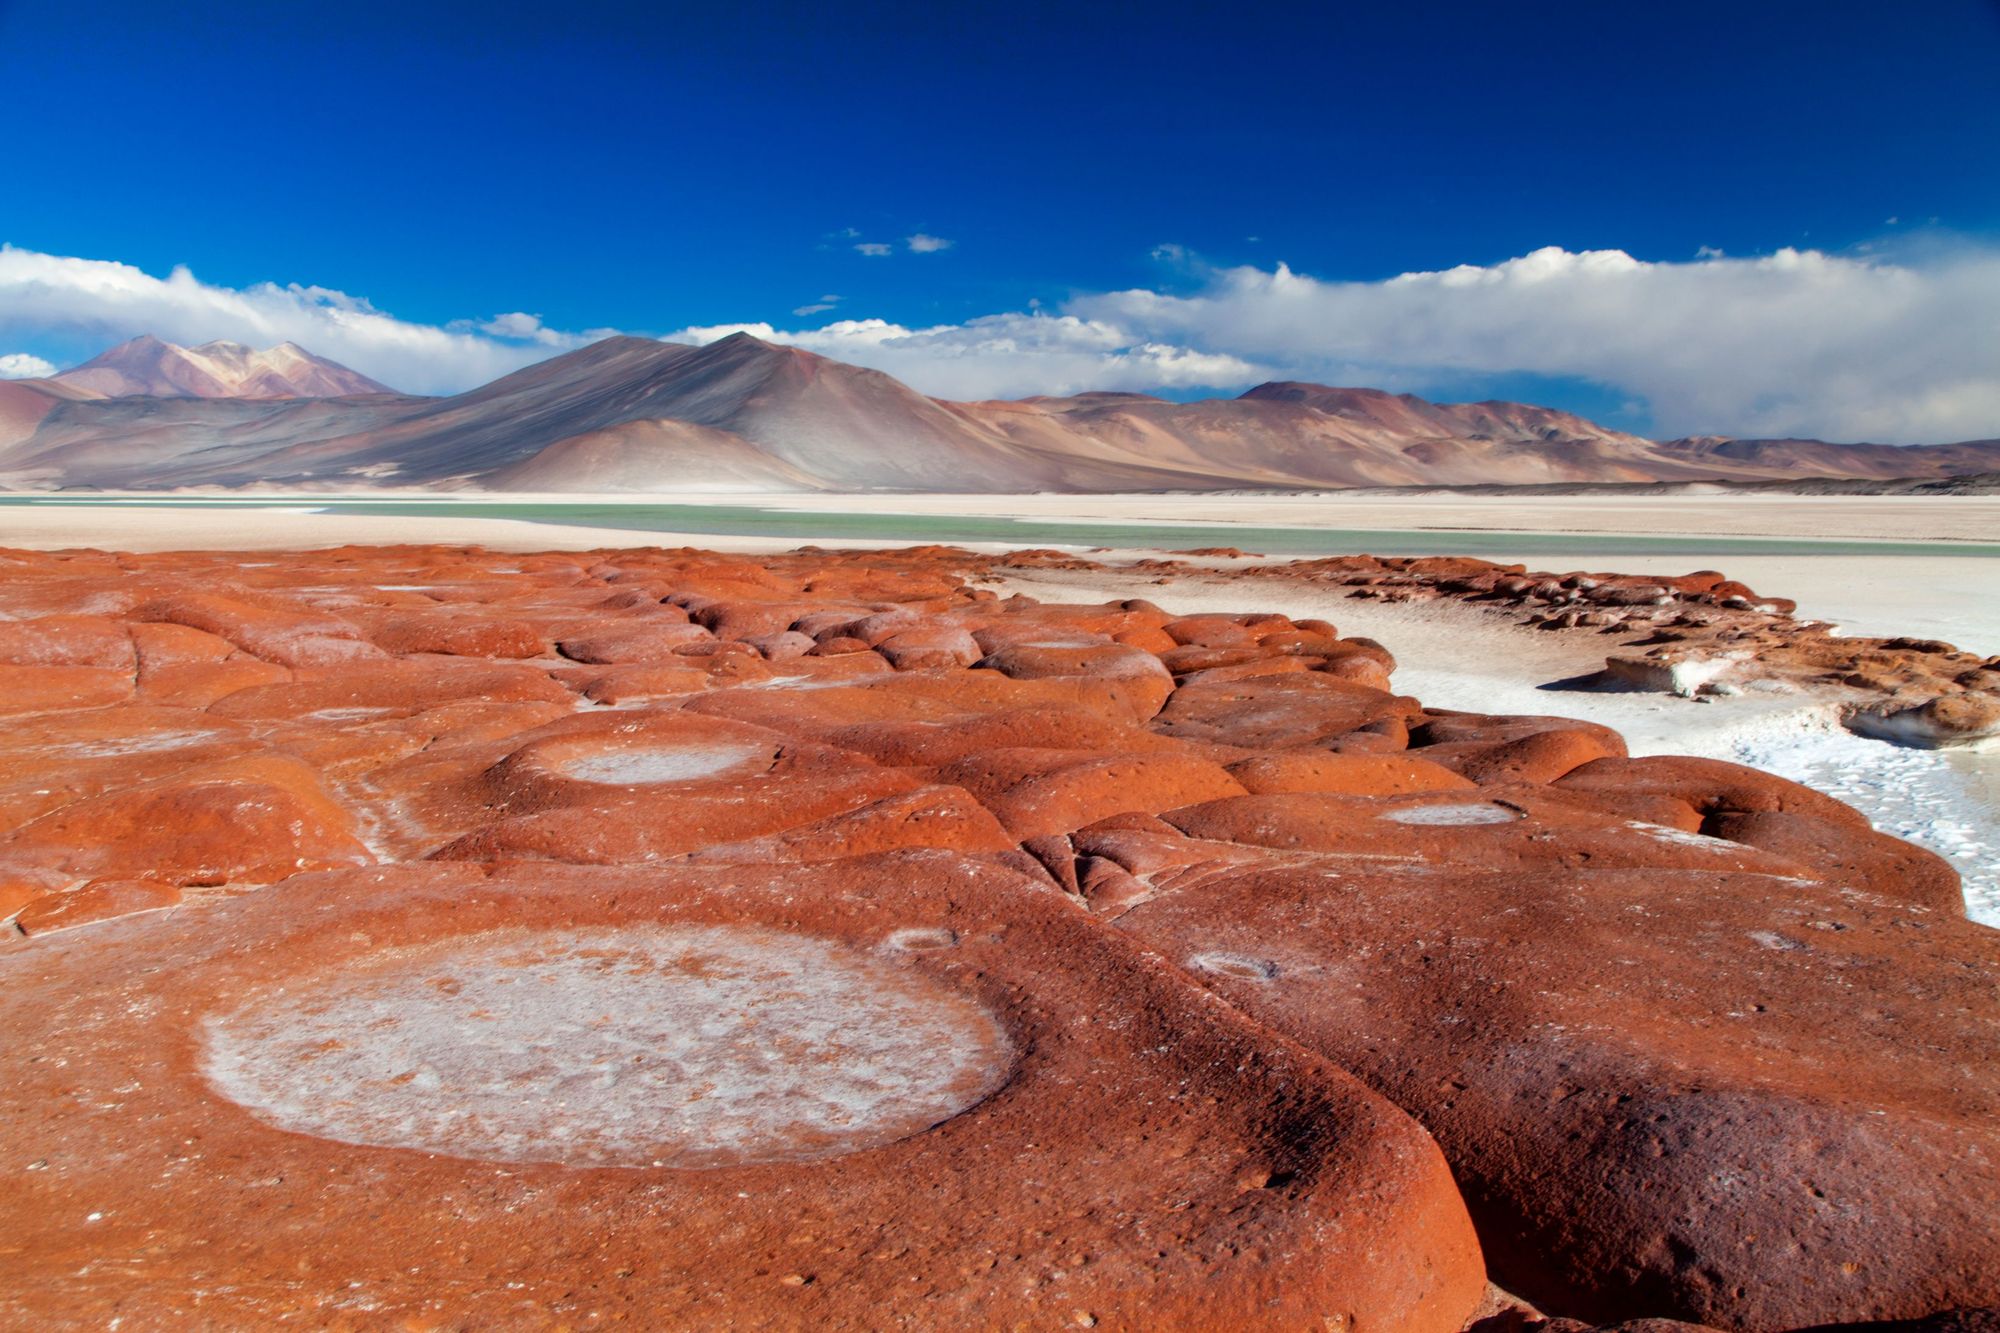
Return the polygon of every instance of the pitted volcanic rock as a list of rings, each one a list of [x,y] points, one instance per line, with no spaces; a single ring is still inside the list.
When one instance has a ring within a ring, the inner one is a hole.
[[[1686,871],[1585,869],[1504,876],[1434,861],[1387,874],[1332,857],[1327,862],[1220,874],[1155,895],[1116,920],[1258,1019],[1343,1063],[1430,1127],[1453,1162],[1500,1283],[1549,1308],[1604,1322],[1662,1313],[1723,1328],[1768,1329],[1916,1315],[2000,1299],[2000,1233],[1991,1208],[2000,1191],[2000,1048],[1990,1004],[2000,948],[1993,931],[1938,913],[1800,877]],[[1260,975],[1213,963],[1223,956],[1258,959]]]
[[[0,1323],[12,1325],[540,1327],[615,1318],[646,1325],[1458,1328],[1484,1290],[1467,1209],[1500,1279],[1555,1319],[1682,1318],[1749,1333],[1968,1308],[2000,1299],[1992,934],[1967,923],[1953,870],[1826,795],[1735,764],[1626,754],[1616,734],[1571,719],[1453,714],[1391,691],[1391,655],[1322,621],[998,598],[976,581],[1001,570],[1087,567],[1062,551],[981,557],[945,548],[741,558],[685,549],[530,555],[409,546],[270,556],[0,553],[0,1069]],[[1380,597],[1456,596],[1705,643],[1826,646],[1724,578],[1534,577],[1477,561],[1307,562],[1290,575]],[[1971,718],[2000,675],[1937,644],[1843,641],[1871,673],[1955,683],[1931,718]]]
[[[723,1322],[801,1327],[1302,1326],[1327,1318],[1394,1331],[1457,1327],[1484,1292],[1476,1244],[1442,1158],[1418,1126],[1330,1064],[1255,1027],[1035,882],[991,861],[927,851],[793,869],[733,866],[656,871],[420,866],[319,877],[202,907],[192,933],[186,908],[53,936],[4,960],[0,1085],[9,1110],[35,1104],[35,1170],[0,1177],[11,1277],[0,1305],[11,1321],[47,1327],[121,1317],[150,1327],[261,1326],[283,1316],[337,1323],[356,1289],[368,1292],[370,1320],[526,1327],[579,1318],[584,1310],[653,1327]],[[84,1252],[138,1254],[130,1265],[88,1264]],[[170,973],[144,966],[168,946],[179,955]]]

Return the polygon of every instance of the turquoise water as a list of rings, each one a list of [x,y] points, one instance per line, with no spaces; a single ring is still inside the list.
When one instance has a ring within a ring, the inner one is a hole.
[[[630,530],[761,537],[803,542],[840,541],[990,542],[1017,545],[1105,546],[1178,549],[1228,545],[1263,554],[1301,556],[1364,553],[1385,556],[1450,555],[1691,555],[1705,559],[1733,555],[1837,555],[2000,557],[2000,543],[1950,542],[1895,542],[1837,539],[1664,536],[1466,531],[1454,529],[1350,529],[1274,526],[1059,522],[991,516],[828,513],[738,505],[551,503],[463,501],[155,497],[111,500],[101,497],[0,496],[0,508],[16,505],[124,505],[197,509],[288,508],[370,515],[479,517]]]

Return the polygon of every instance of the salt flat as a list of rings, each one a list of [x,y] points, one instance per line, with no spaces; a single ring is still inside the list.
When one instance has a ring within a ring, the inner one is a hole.
[[[868,549],[943,540],[985,551],[1035,543],[1137,549],[1167,542],[1245,546],[1274,529],[1327,536],[1292,553],[1335,554],[1367,549],[1470,555],[1557,570],[1588,568],[1635,573],[1684,573],[1708,564],[1770,595],[1796,599],[1802,616],[1830,620],[1854,634],[1943,637],[1973,652],[2000,653],[2000,598],[1992,597],[2000,551],[2000,497],[1743,496],[1203,495],[717,495],[665,497],[367,492],[344,496],[317,494],[43,497],[0,504],[0,544],[36,550],[80,546],[137,551],[214,548],[256,550],[412,542],[474,543],[501,550],[574,550],[623,545],[694,545],[731,552],[771,552],[806,543]],[[1009,538],[1010,519],[1064,525],[1053,542],[1041,525]],[[859,516],[884,520],[862,535],[841,521]],[[1642,539],[1672,548],[1664,552],[1620,548]],[[1120,526],[1197,528],[1193,531],[1121,532]],[[355,512],[399,503],[423,512]],[[676,517],[712,520],[675,529]],[[1896,548],[1929,543],[1919,554]]]

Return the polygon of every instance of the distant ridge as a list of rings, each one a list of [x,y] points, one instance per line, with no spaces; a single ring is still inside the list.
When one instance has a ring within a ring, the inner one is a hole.
[[[107,397],[153,396],[158,397],[280,399],[385,394],[393,390],[346,367],[285,341],[264,351],[220,339],[190,349],[145,334],[113,348],[90,361],[52,377],[55,381]]]
[[[261,353],[226,342],[188,349],[142,337],[57,378],[0,384],[0,487],[138,489],[265,486],[313,489],[396,487],[673,494],[713,491],[1101,492],[1582,485],[1926,480],[2000,471],[2000,440],[1909,447],[1699,438],[1659,443],[1550,408],[1510,402],[1442,403],[1370,389],[1274,381],[1232,398],[1180,403],[1141,394],[1098,392],[987,403],[934,400],[881,372],[738,334],[699,347],[620,335],[572,350],[451,398],[406,397],[290,344]]]

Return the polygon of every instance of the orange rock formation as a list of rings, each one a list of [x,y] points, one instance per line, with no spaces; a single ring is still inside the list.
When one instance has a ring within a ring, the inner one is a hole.
[[[1617,734],[1563,718],[1449,714],[1393,692],[1389,654],[1322,621],[1000,600],[966,578],[986,561],[951,550],[733,558],[684,549],[517,556],[427,546],[272,556],[0,553],[0,1024],[1,1323],[155,1328],[980,1327],[1456,1329],[1492,1308],[1488,1277],[1556,1316],[1599,1322],[1664,1317],[1759,1332],[2000,1305],[2000,935],[1966,922],[1952,870],[1819,793],[1727,763],[1628,758]]]

